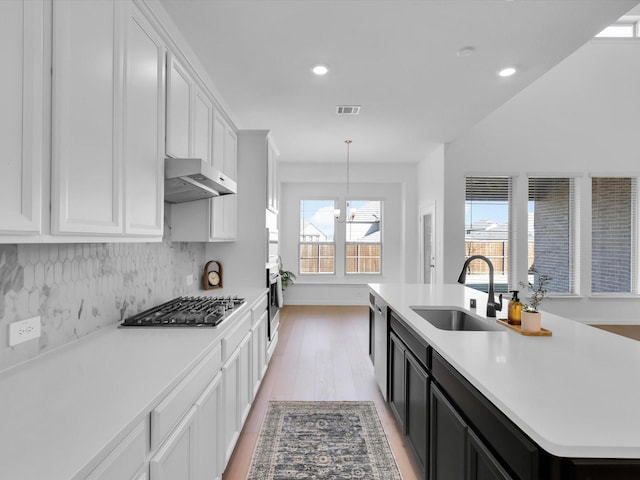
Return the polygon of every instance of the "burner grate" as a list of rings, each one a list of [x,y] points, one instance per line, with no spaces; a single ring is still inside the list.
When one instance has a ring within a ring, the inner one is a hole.
[[[215,326],[222,322],[231,311],[243,304],[245,300],[236,296],[199,297],[195,296],[185,297],[177,298],[129,317],[120,326],[141,326],[196,327]]]

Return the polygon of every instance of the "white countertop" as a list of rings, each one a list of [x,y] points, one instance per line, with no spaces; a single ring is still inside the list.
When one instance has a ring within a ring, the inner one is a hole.
[[[215,328],[119,328],[115,325],[36,358],[31,361],[0,373],[0,478],[27,480],[67,480],[86,475],[87,466],[98,456],[104,455],[126,436],[127,432],[141,421],[217,343],[237,318],[243,315],[266,289],[253,289],[237,292],[247,301]],[[215,295],[216,291],[197,293],[201,295]]]
[[[388,284],[370,284],[372,288],[440,354],[507,416],[547,452],[562,457],[619,458],[640,458],[640,342],[545,312],[542,316],[542,326],[554,334],[550,337],[523,336],[505,327],[504,332],[456,332],[437,329],[410,309],[411,306],[438,306],[462,308],[469,311],[469,299],[477,298],[476,315],[486,319],[486,294],[460,285]],[[506,299],[502,312],[497,312],[498,318],[506,318]]]

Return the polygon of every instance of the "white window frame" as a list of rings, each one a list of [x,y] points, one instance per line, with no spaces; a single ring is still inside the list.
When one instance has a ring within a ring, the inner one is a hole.
[[[332,242],[326,241],[322,242],[306,241],[301,240],[300,229],[301,225],[298,223],[298,274],[303,277],[319,276],[323,277],[336,275],[336,253],[338,250],[336,230],[336,222],[334,218],[334,227],[333,240]],[[330,258],[321,256],[320,255],[320,247],[323,245],[333,245],[333,265],[332,272],[322,272],[318,271],[314,272],[302,272],[302,258],[301,254],[303,245],[318,245],[318,270],[320,267],[320,258]],[[337,199],[333,198],[321,197],[323,198],[301,198],[298,202],[298,222],[300,221],[300,210],[302,202],[309,201],[320,201],[333,202],[333,209],[339,203]]]

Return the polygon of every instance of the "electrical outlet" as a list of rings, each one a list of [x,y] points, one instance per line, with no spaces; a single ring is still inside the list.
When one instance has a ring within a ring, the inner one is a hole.
[[[13,346],[41,336],[41,316],[36,316],[31,318],[14,322],[9,325],[9,346]]]
[[[193,284],[194,279],[193,274],[187,274],[185,278],[186,285],[189,286]]]

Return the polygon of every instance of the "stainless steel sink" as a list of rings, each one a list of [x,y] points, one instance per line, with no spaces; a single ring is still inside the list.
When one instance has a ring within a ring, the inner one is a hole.
[[[502,331],[503,329],[496,323],[494,319],[484,319],[478,318],[464,311],[453,309],[443,309],[423,307],[409,307],[415,312],[437,328],[444,330],[457,331]]]

